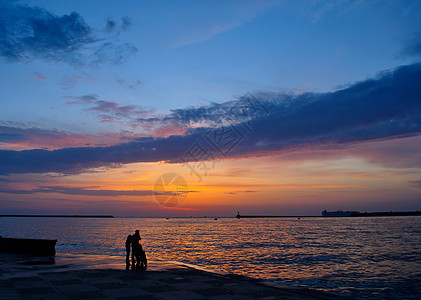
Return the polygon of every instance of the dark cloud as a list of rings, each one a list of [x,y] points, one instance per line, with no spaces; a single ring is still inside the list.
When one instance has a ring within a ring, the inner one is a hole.
[[[51,130],[47,130],[36,128],[20,128],[4,126],[0,126],[0,143],[5,143],[30,140],[31,136],[44,137],[62,138],[66,135],[62,132]]]
[[[124,31],[129,30],[132,25],[133,22],[132,21],[129,17],[126,16],[121,18],[121,23],[119,23],[111,19],[107,19],[104,30],[107,33],[115,32],[119,33],[122,31]]]
[[[122,18],[122,27],[121,25],[122,30],[126,30],[130,29],[130,28],[132,25],[132,20],[128,17],[126,16]]]
[[[416,57],[420,57],[421,55],[421,32],[416,32],[411,35],[406,41],[400,54],[404,57],[411,57],[415,56]]]
[[[65,173],[80,172],[89,168],[117,166],[124,163],[165,161],[178,162],[188,154],[188,150],[198,142],[216,157],[221,157],[221,153],[227,157],[267,155],[277,152],[291,152],[308,147],[338,146],[381,139],[386,139],[419,134],[421,129],[421,64],[400,67],[395,70],[381,73],[377,78],[362,81],[344,89],[329,93],[319,94],[310,93],[297,96],[287,95],[249,95],[228,104],[213,105],[205,109],[200,108],[175,111],[172,118],[184,123],[200,120],[204,115],[207,121],[223,120],[228,124],[225,128],[204,126],[191,129],[183,136],[170,136],[166,138],[144,139],[133,140],[127,143],[106,147],[67,148],[52,151],[40,150],[16,151],[0,151],[0,174],[19,173],[37,173],[54,172]],[[113,106],[104,105],[103,111],[114,110]],[[201,156],[185,159],[191,161],[205,159]],[[228,112],[230,116],[224,116],[220,110]],[[122,116],[127,113],[123,109]]]
[[[105,32],[109,33],[113,31],[116,27],[116,23],[112,20],[108,19],[105,26]]]
[[[28,190],[18,189],[20,190],[12,189],[0,189],[0,193],[24,195],[43,193],[51,193],[55,194],[56,193],[66,195],[91,196],[107,197],[130,196],[134,196],[138,197],[149,196],[156,194],[157,192],[150,190],[112,190],[94,189],[97,187],[78,187],[56,186],[43,186]],[[160,192],[159,195],[177,195],[177,192]],[[185,193],[198,192],[196,191],[182,191]]]
[[[134,54],[137,50],[134,46],[127,44],[121,44],[112,42],[105,37],[98,37],[94,35],[94,31],[77,12],[72,12],[68,15],[58,16],[40,7],[33,7],[8,1],[0,0],[0,55],[9,62],[26,61],[34,59],[41,59],[64,62],[74,65],[79,65],[104,63],[121,63],[129,56]],[[114,21],[108,20],[106,24],[106,31],[111,32],[115,26]]]
[[[148,196],[153,195],[153,191],[147,190],[107,190],[93,189],[96,187],[76,187],[54,186],[45,186],[29,190],[14,190],[8,189],[0,190],[0,193],[19,194],[25,194],[48,193],[56,193],[70,195],[97,196]]]
[[[0,126],[0,148],[5,149],[57,149],[72,146],[72,147],[83,146],[103,146],[107,145],[118,144],[124,141],[131,140],[134,138],[133,133],[127,132],[114,133],[101,135],[81,134],[54,129],[45,129],[34,127],[29,127],[28,123],[19,127],[16,123],[15,126]]]
[[[15,4],[11,2],[3,1],[0,4],[0,54],[4,57],[11,61],[21,60],[32,56],[39,57],[45,57],[57,51],[71,52],[79,48],[88,43],[93,42],[91,35],[92,30],[76,12],[71,13],[60,17],[56,16],[45,10],[37,7],[32,7]]]
[[[101,45],[95,50],[94,54],[93,63],[96,64],[108,63],[111,64],[118,64],[123,63],[130,57],[135,54],[138,50],[136,47],[127,43],[117,45],[111,42],[106,42]]]
[[[137,161],[148,161],[148,162],[169,160],[176,160],[185,150],[186,143],[186,138],[180,137],[168,137],[170,138],[148,141],[133,142],[107,147],[92,147],[68,148],[50,151],[44,150],[26,150],[22,151],[0,150],[0,174],[17,173],[44,173],[48,172],[71,173],[77,173],[87,169],[105,166],[108,167],[114,167],[120,164],[129,163]]]

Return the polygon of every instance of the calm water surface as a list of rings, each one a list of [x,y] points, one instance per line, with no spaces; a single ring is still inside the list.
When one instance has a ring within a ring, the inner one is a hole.
[[[139,229],[143,238],[142,243],[149,259],[174,260],[219,270],[277,282],[294,287],[306,287],[355,297],[382,298],[421,298],[421,217],[332,218],[304,218],[299,220],[294,218],[266,219],[202,219],[198,218],[184,219],[125,218],[103,219],[43,218],[8,218],[0,218],[0,235],[11,237],[53,238],[58,239],[57,251],[62,253],[85,254],[125,255],[125,238],[136,229]]]

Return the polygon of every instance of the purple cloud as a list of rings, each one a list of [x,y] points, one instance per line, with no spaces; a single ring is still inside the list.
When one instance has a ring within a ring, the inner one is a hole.
[[[42,74],[38,72],[35,72],[32,74],[32,78],[36,80],[45,81],[48,79]]]
[[[90,94],[81,96],[78,97],[66,96],[67,99],[72,99],[72,101],[66,103],[69,105],[88,105],[92,106],[85,111],[94,112],[99,119],[104,123],[113,122],[136,120],[139,118],[149,115],[152,111],[147,110],[140,106],[136,105],[126,105],[122,106],[115,102],[107,101],[99,99],[99,96],[94,94]]]
[[[413,187],[417,188],[421,188],[421,180],[412,180],[414,181],[410,181],[410,183]]]

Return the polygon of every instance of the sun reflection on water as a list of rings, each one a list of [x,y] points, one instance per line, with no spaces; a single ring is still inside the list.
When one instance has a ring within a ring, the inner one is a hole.
[[[0,218],[0,234],[4,236],[42,238],[58,238],[57,251],[62,253],[85,254],[125,255],[125,237],[136,229],[140,230],[145,251],[150,259],[156,258],[166,260],[179,261],[217,270],[270,280],[297,287],[308,287],[348,295],[366,296],[374,298],[378,295],[394,297],[408,297],[421,294],[417,284],[421,278],[421,217],[410,217],[382,218],[303,218],[299,220],[293,218],[271,219],[206,219],[202,218],[178,219],[128,218],[102,219],[18,218]]]

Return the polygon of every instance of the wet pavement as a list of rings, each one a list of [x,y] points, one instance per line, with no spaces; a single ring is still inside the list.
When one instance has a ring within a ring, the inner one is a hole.
[[[281,288],[269,285],[265,282],[242,276],[215,272],[175,262],[155,261],[149,262],[147,270],[125,270],[124,258],[120,257],[89,255],[58,255],[54,257],[33,257],[4,254],[0,254],[0,261],[2,266],[0,276],[0,299],[145,299],[250,299],[327,299],[344,298],[314,290]]]

